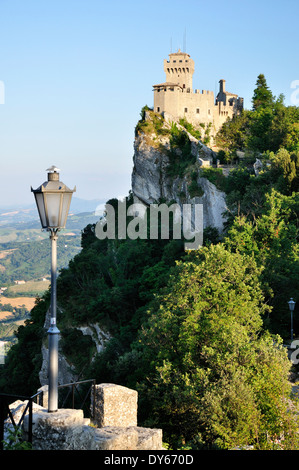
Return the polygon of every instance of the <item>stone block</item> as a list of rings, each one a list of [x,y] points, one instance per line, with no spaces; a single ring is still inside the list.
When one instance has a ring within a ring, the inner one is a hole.
[[[13,418],[13,422],[17,425],[21,424],[22,416],[24,420],[28,419],[29,413],[29,409],[28,407],[24,417],[23,415],[28,404],[28,401],[22,401],[18,400],[9,405],[9,408]],[[15,428],[10,417],[8,417],[4,422],[4,442],[8,442],[10,434],[10,432],[14,432]],[[32,409],[33,413],[41,410],[43,408],[37,404],[33,402]]]
[[[48,408],[48,385],[44,385],[38,389],[38,392],[43,392],[36,398],[38,399],[38,403],[44,408]]]
[[[45,409],[43,409],[34,413],[33,412],[32,443],[34,450],[69,450],[72,446],[72,437],[75,430],[82,429],[82,426],[86,424],[82,410],[68,409],[60,409],[55,412],[50,413]],[[28,432],[28,427],[29,417],[26,415],[23,427],[25,433]]]
[[[137,450],[138,442],[138,434],[136,428],[127,428],[119,427],[109,426],[107,427],[94,429],[94,438],[91,444],[90,450],[108,450],[106,451],[115,450]]]
[[[93,407],[93,400],[95,400],[95,413],[93,419],[94,424],[101,428],[102,427],[112,426],[117,427],[126,427],[137,426],[137,408],[138,394],[136,391],[119,385],[104,383],[105,384],[96,385],[95,390],[95,398],[92,393],[92,400],[91,407]]]
[[[162,429],[149,428],[137,427],[136,430],[138,434],[137,450],[164,450],[162,444]]]

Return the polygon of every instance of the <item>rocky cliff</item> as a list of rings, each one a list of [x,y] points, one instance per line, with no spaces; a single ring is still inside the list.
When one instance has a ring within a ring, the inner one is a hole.
[[[210,167],[215,158],[213,152],[185,129],[177,123],[174,128],[173,124],[147,110],[142,121],[137,125],[134,146],[134,163],[132,175],[132,192],[134,196],[135,202],[141,202],[146,205],[162,202],[176,202],[181,206],[186,203],[203,205],[203,227],[216,227],[221,233],[225,219],[223,214],[226,209],[225,193],[220,190],[206,178],[201,176],[203,168]],[[75,330],[80,330],[83,335],[89,335],[96,347],[96,354],[103,350],[111,337],[99,324],[93,322],[89,324],[85,323],[80,326],[72,326]],[[59,383],[69,383],[79,379],[75,369],[60,350],[59,359]],[[42,365],[39,376],[41,385],[48,384],[48,352],[46,338],[42,348]],[[179,138],[182,134],[185,138],[175,146],[173,137],[175,133]],[[45,321],[45,332],[49,325],[49,313]],[[181,159],[185,159],[185,167],[180,165]]]
[[[169,202],[174,201],[181,205],[185,203],[195,204],[203,204],[203,227],[216,227],[221,233],[225,219],[223,214],[226,210],[225,193],[221,191],[207,179],[201,176],[201,169],[210,166],[215,158],[213,151],[204,145],[180,125],[176,123],[176,129],[183,131],[187,136],[190,143],[191,163],[183,174],[177,175],[168,172],[171,162],[170,154],[174,151],[179,159],[182,152],[178,145],[174,150],[171,143],[173,125],[160,117],[159,126],[154,125],[158,122],[154,112],[146,111],[141,125],[137,126],[135,135],[132,180],[132,191],[136,202],[141,202],[147,205],[161,200]]]
[[[109,333],[100,328],[99,324],[92,324],[88,325],[73,327],[74,328],[81,331],[83,335],[89,335],[92,339],[95,345],[96,351],[98,353],[104,349],[106,343],[111,337]],[[64,384],[79,381],[79,376],[74,367],[68,360],[62,352],[59,346],[58,362],[59,360],[58,371],[58,384]],[[42,365],[39,374],[39,379],[41,386],[48,385],[48,366],[49,356],[47,336],[45,334],[45,338],[42,344],[41,350],[42,358]],[[47,332],[50,325],[50,310],[48,310],[46,314],[44,325],[44,331]]]

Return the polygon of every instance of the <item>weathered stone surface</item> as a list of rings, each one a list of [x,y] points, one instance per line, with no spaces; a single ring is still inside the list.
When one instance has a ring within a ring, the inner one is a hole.
[[[162,430],[137,427],[133,427],[127,428],[110,426],[102,428],[95,428],[88,426],[83,426],[79,432],[74,431],[72,435],[72,446],[74,449],[87,450],[163,450],[162,443]]]
[[[95,386],[95,415],[93,419],[94,423],[99,427],[113,426],[118,427],[124,427],[137,426],[137,402],[138,396],[137,392],[122,386],[113,384],[101,384]],[[92,401],[91,405],[92,407],[94,398],[92,393]]]
[[[60,409],[55,412],[49,413],[47,409],[34,404],[32,435],[33,450],[162,450],[162,430],[137,427],[137,401],[138,395],[136,391],[114,384],[101,384],[96,386],[95,400],[98,419],[102,426],[97,428],[93,421],[92,426],[89,419],[84,418],[83,410]],[[17,402],[10,407],[15,410],[17,417],[27,404],[23,402]],[[24,435],[28,437],[29,418],[27,414],[24,420],[23,429]]]
[[[87,335],[91,337],[96,347],[98,353],[100,353],[105,347],[106,342],[110,340],[112,338],[111,337],[110,333],[106,331],[102,328],[100,328],[98,324],[92,324],[85,326],[77,327],[75,328],[81,331],[83,335]]]
[[[33,413],[32,440],[33,448],[36,450],[68,450],[73,448],[72,441],[72,437],[74,433],[81,431],[82,426],[86,425],[82,410],[66,409],[60,409],[50,414],[45,408]],[[24,421],[24,429],[25,433],[28,432],[28,415]]]
[[[138,442],[138,434],[135,428],[128,428],[108,426],[109,427],[99,428],[94,430],[94,439],[91,444],[91,450],[137,450]]]
[[[39,406],[40,405],[44,408],[48,408],[48,385],[44,385],[38,389],[38,392],[43,392],[39,394],[37,398]]]
[[[89,335],[94,343],[98,353],[101,352],[105,347],[105,343],[111,339],[111,335],[97,324],[90,324],[79,327],[72,327],[75,329],[81,331],[83,335]],[[78,375],[75,371],[75,368],[69,363],[59,347],[58,362],[59,360],[58,375],[58,383],[60,384],[70,383],[78,381]],[[48,357],[49,353],[46,340],[42,345],[41,351],[42,355],[42,363],[39,375],[39,380],[42,386],[48,384],[48,363],[49,359]],[[50,323],[50,310],[48,310],[46,314],[44,325],[45,332],[49,329]]]
[[[108,426],[100,428],[89,426],[89,420],[84,419],[82,410],[76,410],[64,409],[50,414],[46,409],[39,409],[33,415],[32,443],[34,450],[162,450],[162,430],[158,429],[141,428],[136,426],[126,427]],[[28,432],[28,416],[23,425],[25,433]]]
[[[137,430],[138,436],[137,449],[140,450],[163,450],[162,443],[162,430],[160,429],[150,428],[136,427],[136,432]]]
[[[94,439],[91,443],[90,450],[163,450],[162,445],[162,430],[158,429],[153,429],[138,427],[137,426],[126,428],[110,426],[112,427],[99,428],[95,430]]]
[[[205,178],[198,177],[197,182],[202,191],[203,195],[199,197],[190,197],[189,190],[190,181],[188,175],[181,177],[169,177],[166,170],[169,163],[168,157],[165,152],[160,150],[161,146],[167,148],[169,147],[169,136],[156,136],[154,141],[144,134],[141,133],[135,137],[133,162],[134,164],[131,180],[132,190],[135,202],[147,205],[155,203],[160,200],[174,201],[182,207],[183,204],[203,204],[203,228],[210,227],[215,227],[222,233],[225,221],[224,213],[227,209],[225,193],[216,188],[217,187]],[[204,166],[203,162],[208,162],[211,157],[209,153],[209,149],[202,144],[199,149],[198,141],[189,135],[192,145],[193,152],[200,152],[197,156],[198,164]],[[193,150],[197,147],[197,151]]]
[[[19,425],[20,422],[26,407],[27,407],[28,403],[28,401],[22,401],[18,400],[9,405],[9,406],[15,425]],[[11,420],[11,418],[7,418],[4,423],[4,441],[7,441],[11,432],[14,432],[14,426]],[[35,403],[33,403],[32,407],[33,413],[38,411],[42,409],[42,407]],[[24,418],[26,421],[29,412],[28,408],[27,410]]]

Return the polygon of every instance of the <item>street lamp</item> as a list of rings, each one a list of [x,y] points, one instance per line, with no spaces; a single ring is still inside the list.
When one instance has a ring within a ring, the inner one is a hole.
[[[289,302],[288,300],[288,303],[291,314],[291,341],[293,341],[293,313],[295,306],[295,302],[292,297]]]
[[[36,189],[30,189],[34,194],[41,223],[42,228],[50,232],[51,248],[51,311],[50,326],[48,331],[49,343],[49,370],[48,374],[49,386],[48,411],[51,412],[57,411],[58,407],[58,339],[59,331],[56,325],[56,299],[57,295],[56,290],[57,264],[57,233],[60,229],[65,227],[72,196],[76,189],[71,190],[63,183],[59,179],[59,169],[53,166],[46,170],[48,173],[48,180]]]

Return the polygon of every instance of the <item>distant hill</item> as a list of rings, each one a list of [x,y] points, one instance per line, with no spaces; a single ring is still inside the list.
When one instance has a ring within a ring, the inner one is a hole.
[[[23,223],[31,221],[37,221],[39,224],[38,211],[34,202],[29,205],[4,205],[0,206],[0,227],[4,225],[9,225],[19,223]],[[105,204],[106,200],[102,199],[86,200],[74,197],[72,199],[70,210],[70,214],[90,213],[94,213],[99,205]]]
[[[17,220],[13,216],[8,223],[0,223],[0,245],[15,242],[22,242],[26,241],[28,242],[48,238],[48,233],[41,230],[40,222],[38,218],[33,219]],[[66,234],[71,231],[74,236],[81,236],[81,230],[89,224],[97,223],[99,217],[92,212],[82,212],[84,213],[71,214],[68,216],[66,228],[61,231],[61,234]]]
[[[86,200],[74,197],[73,196],[70,211],[70,213],[74,213],[91,212],[95,212],[98,206],[103,204],[107,202],[107,199],[100,199]]]
[[[42,231],[36,207],[33,204],[32,207],[16,208],[13,210],[0,211],[0,286],[4,284],[8,285],[20,279],[25,279],[26,282],[36,280],[49,274],[50,264],[50,254],[49,235],[47,231]],[[96,223],[100,217],[94,214],[97,207],[104,202],[98,200],[88,201],[74,198],[72,209],[67,220],[66,228],[61,230],[59,238],[59,258],[58,263],[60,268],[67,266],[69,261],[81,250],[81,232],[87,225]]]

